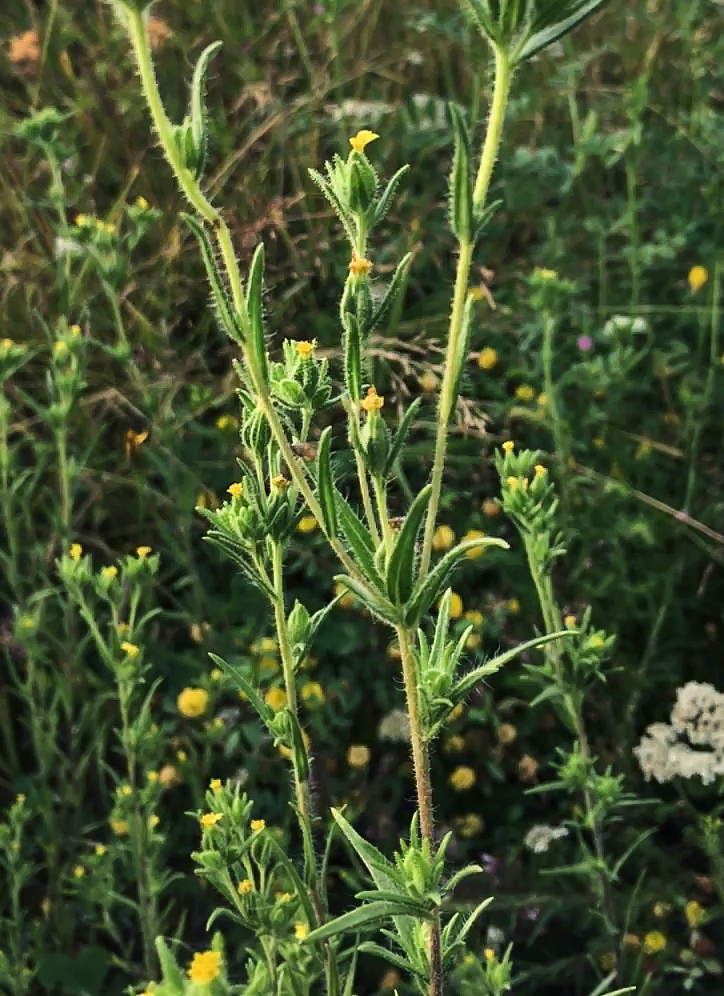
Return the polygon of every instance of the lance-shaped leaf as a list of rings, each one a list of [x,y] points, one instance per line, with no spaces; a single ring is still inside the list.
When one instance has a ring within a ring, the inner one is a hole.
[[[318,941],[344,932],[370,930],[378,927],[382,923],[391,918],[399,918],[403,916],[413,916],[418,919],[429,917],[429,908],[422,902],[385,900],[366,904],[348,912],[312,931],[306,938],[306,942]]]
[[[390,180],[375,207],[372,225],[375,225],[385,217],[390,207],[400,181],[410,167],[407,163],[397,171]]]
[[[346,500],[337,491],[336,495],[338,519],[342,532],[353,555],[357,564],[380,593],[384,590],[384,582],[375,565],[375,547],[371,536],[367,528],[351,508]]]
[[[472,234],[473,206],[473,168],[470,138],[468,130],[458,106],[451,102],[449,107],[455,134],[455,148],[450,178],[449,205],[449,217],[452,230],[460,241],[470,241]]]
[[[454,375],[453,386],[450,398],[451,412],[455,409],[459,393],[468,352],[472,323],[473,308],[475,299],[470,292],[465,301],[461,323],[456,344],[455,356],[451,358]]]
[[[466,694],[481,680],[493,673],[497,672],[500,668],[520,654],[531,649],[535,649],[561,638],[571,637],[574,633],[570,630],[564,630],[549,634],[541,635],[516,646],[509,650],[491,659],[484,664],[465,675],[458,683],[455,689],[456,700]]]
[[[388,564],[386,581],[388,596],[395,605],[405,605],[413,592],[417,539],[430,498],[432,486],[428,484],[416,497],[411,506],[399,532]]]
[[[364,606],[383,621],[393,626],[397,625],[400,621],[398,614],[394,606],[386,599],[367,585],[346,575],[338,575],[333,579],[341,584],[361,601]]]
[[[493,546],[505,549],[509,549],[509,544],[504,540],[493,537],[482,537],[477,539],[465,541],[446,553],[425,578],[420,581],[410,601],[409,608],[405,615],[405,621],[407,625],[416,625],[427,612],[440,595],[446,586],[455,568],[463,557],[470,551]]]
[[[413,254],[409,251],[402,259],[398,265],[394,275],[382,299],[373,314],[369,327],[370,332],[381,326],[390,312],[399,294],[406,288],[409,277],[409,272]]]
[[[515,54],[516,61],[521,61],[529,58],[574,29],[583,21],[600,8],[608,0],[539,0],[534,5],[534,16],[525,42]]]
[[[317,477],[318,495],[324,522],[325,530],[329,538],[336,538],[338,532],[337,515],[337,509],[331,464],[331,446],[332,426],[327,426],[319,439],[317,458]]]
[[[166,990],[173,996],[179,995],[185,992],[186,987],[183,973],[179,967],[164,938],[159,936],[155,939],[155,944],[162,972],[164,989]]]
[[[204,91],[207,71],[211,60],[222,45],[222,41],[217,41],[208,45],[201,54],[196,65],[191,84],[190,120],[191,130],[196,156],[196,175],[199,176],[203,167],[208,143],[205,97]]]
[[[308,171],[310,176],[333,208],[340,220],[351,243],[355,244],[356,236],[353,218],[343,205],[336,192],[323,176],[317,171],[310,168]]]
[[[368,953],[386,961],[402,971],[408,972],[413,970],[412,966],[405,958],[378,944],[372,941],[365,941],[359,945],[358,951],[361,953]]]
[[[269,728],[275,717],[274,710],[264,701],[253,686],[247,680],[239,668],[211,652],[209,655],[216,665],[232,677],[240,689],[246,696],[264,724]]]
[[[392,439],[389,453],[385,467],[384,476],[388,476],[392,471],[401,451],[406,439],[413,420],[422,402],[422,398],[416,398],[406,411],[401,421],[399,426]]]
[[[291,710],[287,708],[285,710],[292,734],[292,749],[294,757],[294,766],[300,780],[305,782],[309,776],[309,759],[306,747],[304,743],[302,731],[296,714]]]
[[[474,245],[478,241],[489,222],[503,202],[503,199],[498,199],[481,208],[479,204],[474,204],[474,218],[475,230],[473,236]]]
[[[259,243],[254,253],[250,267],[247,286],[246,303],[249,322],[250,346],[254,354],[260,372],[264,383],[268,382],[267,361],[265,344],[262,297],[263,291],[264,261],[265,257],[263,243]]]
[[[216,267],[213,249],[209,238],[203,226],[192,216],[182,213],[181,217],[191,230],[197,239],[211,289],[214,306],[220,326],[227,336],[240,345],[244,343],[243,332]]]

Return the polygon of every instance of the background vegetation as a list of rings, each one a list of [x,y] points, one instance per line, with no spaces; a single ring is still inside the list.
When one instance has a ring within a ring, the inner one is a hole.
[[[273,685],[278,664],[257,596],[203,539],[195,504],[215,505],[233,479],[238,442],[231,349],[215,327],[197,249],[177,218],[180,199],[153,143],[125,43],[101,0],[7,1],[1,10],[0,199],[0,537],[0,772],[3,816],[0,853],[7,884],[0,897],[0,984],[10,993],[117,993],[155,971],[144,930],[180,938],[190,954],[206,945],[205,922],[215,903],[188,856],[198,844],[197,810],[211,778],[237,778],[269,826],[286,822],[287,777],[255,716],[210,665],[208,651],[257,667]],[[468,372],[445,483],[443,519],[457,537],[474,528],[510,540],[513,553],[472,560],[455,585],[478,647],[488,654],[532,635],[540,619],[521,544],[496,502],[500,491],[490,452],[506,438],[550,452],[562,498],[559,516],[569,551],[556,570],[557,593],[567,612],[580,618],[586,606],[616,642],[607,679],[585,702],[592,750],[638,800],[609,831],[614,852],[649,833],[615,884],[629,952],[622,980],[648,993],[720,992],[724,866],[717,822],[720,782],[646,783],[633,753],[647,724],[668,719],[677,688],[692,680],[721,688],[724,525],[721,412],[724,399],[720,298],[724,213],[724,28],[722,8],[709,0],[611,3],[603,15],[520,70],[491,195],[504,201],[478,251],[479,300]],[[225,42],[210,79],[212,192],[225,211],[244,265],[259,238],[267,246],[268,325],[275,337],[317,338],[335,370],[339,336],[336,302],[349,260],[337,224],[306,176],[362,126],[381,133],[370,154],[386,175],[408,160],[414,165],[375,251],[382,261],[415,252],[404,310],[375,345],[376,384],[391,406],[433,396],[454,263],[444,210],[453,136],[444,100],[458,100],[482,126],[490,93],[487,54],[452,2],[168,0],[158,5],[153,27],[160,80],[170,108],[181,115],[190,58],[216,37]],[[606,971],[610,946],[563,838],[538,855],[523,843],[531,827],[571,817],[570,796],[526,790],[550,780],[567,732],[519,666],[498,675],[450,727],[434,769],[439,819],[454,832],[455,855],[485,864],[484,889],[496,896],[478,941],[480,949],[514,941],[519,993],[590,994]],[[321,631],[303,695],[314,751],[317,806],[346,804],[364,835],[386,848],[402,833],[412,809],[411,764],[396,714],[403,697],[389,636],[346,599]],[[289,585],[313,610],[329,595],[334,566],[312,530],[300,533]],[[527,280],[535,266],[554,270],[573,284],[560,304],[549,375]],[[125,595],[104,600],[113,576],[98,574],[96,602],[84,607],[55,565],[75,545],[126,577]],[[436,412],[431,399],[416,424],[405,466],[413,492],[425,479]],[[371,959],[363,966],[359,992],[378,993],[399,982]],[[332,870],[342,909],[359,876],[340,850]],[[142,646],[145,687],[123,675],[124,646]],[[148,822],[148,849],[134,852],[128,821]],[[126,784],[130,757],[151,773],[144,787]],[[128,637],[130,591],[139,600],[133,640]],[[228,927],[227,945],[241,952],[244,940]]]

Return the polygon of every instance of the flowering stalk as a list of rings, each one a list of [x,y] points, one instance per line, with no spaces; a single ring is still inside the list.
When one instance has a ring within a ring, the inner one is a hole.
[[[432,473],[432,492],[426,522],[422,551],[421,571],[424,575],[429,568],[445,463],[450,422],[457,398],[460,370],[461,337],[464,333],[464,316],[474,244],[470,237],[459,240],[458,259],[443,378],[440,393],[438,423]],[[508,55],[504,50],[495,48],[495,79],[491,109],[473,194],[473,213],[482,216],[502,134],[513,69]]]

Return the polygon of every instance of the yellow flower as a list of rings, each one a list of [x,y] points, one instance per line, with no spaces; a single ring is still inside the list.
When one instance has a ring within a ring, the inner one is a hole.
[[[275,712],[287,705],[288,700],[286,692],[281,687],[273,687],[265,694],[265,701]]]
[[[379,411],[384,406],[384,397],[379,396],[374,386],[372,386],[368,389],[366,398],[360,402],[361,407],[367,412]]]
[[[535,390],[529,385],[522,384],[518,386],[515,391],[516,398],[525,403],[532,401],[535,396]]]
[[[470,789],[475,784],[476,776],[474,770],[469,767],[459,766],[450,775],[448,781],[452,788],[456,791],[464,791]]]
[[[539,767],[538,761],[530,755],[526,754],[519,759],[517,767],[519,778],[524,782],[529,782],[534,780],[537,774]]]
[[[455,823],[456,830],[462,837],[469,838],[477,836],[481,833],[484,827],[484,822],[481,816],[476,813],[470,813],[456,818]]]
[[[188,972],[189,979],[193,982],[200,983],[209,983],[215,980],[219,976],[221,969],[221,954],[215,951],[207,950],[208,951],[196,953],[189,967]]]
[[[547,468],[540,464],[536,464],[534,468],[535,476],[540,477],[544,476],[547,472]]]
[[[347,756],[347,761],[350,766],[354,768],[364,768],[369,762],[371,754],[370,749],[364,745],[353,745],[348,749]]]
[[[465,746],[465,741],[463,737],[459,735],[450,735],[443,741],[443,751],[446,753],[459,753],[463,751]]]
[[[136,548],[136,553],[137,557],[141,560],[145,559],[152,551],[152,548],[149,546],[140,546]]]
[[[513,614],[516,614],[520,612],[520,604],[518,598],[510,598],[506,604],[509,612]]]
[[[700,265],[696,265],[689,270],[688,279],[689,286],[692,292],[695,293],[708,281],[708,272],[706,268]]]
[[[350,144],[355,152],[362,153],[367,145],[381,136],[369,130],[364,129],[357,132],[357,134],[349,139]]]
[[[433,393],[438,386],[439,380],[435,373],[429,370],[420,376],[419,382],[424,391],[428,393]]]
[[[463,613],[463,601],[460,595],[454,592],[453,592],[451,596],[449,613],[451,620],[459,619]]]
[[[500,726],[498,733],[498,740],[500,744],[506,746],[514,742],[517,736],[517,729],[511,724],[505,723]]]
[[[133,790],[130,784],[123,784],[118,790],[119,794],[124,797],[129,797],[133,794]]]
[[[142,445],[148,437],[148,431],[137,433],[132,429],[128,429],[126,433],[124,443],[124,450],[126,457],[130,457],[132,453]]]
[[[104,845],[99,843],[95,845],[94,853],[99,857],[103,856],[107,853],[107,849]]]
[[[617,963],[615,952],[611,951],[606,951],[599,958],[599,965],[604,972],[612,972],[616,967],[616,961]]]
[[[537,402],[539,408],[543,409],[547,407],[548,403],[548,397],[547,393],[543,392],[538,395]]]
[[[151,829],[155,829],[158,825],[160,823],[160,819],[158,815],[153,814],[149,817],[148,824]]]
[[[258,819],[250,821],[250,827],[253,832],[258,832],[264,830],[266,826],[264,819]]]
[[[177,760],[181,763],[184,763],[187,759],[187,753],[183,750],[178,750],[176,756]]]
[[[208,692],[201,688],[194,688],[186,687],[179,695],[177,699],[177,708],[182,715],[188,718],[196,718],[202,716],[206,711],[208,706],[209,698]]]
[[[495,957],[495,953],[494,949],[490,948],[486,948],[484,951],[484,956],[487,961],[493,961]]]
[[[149,208],[149,204],[147,200],[142,196],[136,197],[135,206],[142,210],[146,210]]]
[[[317,682],[307,682],[301,686],[300,693],[302,699],[309,704],[315,705],[324,703],[326,698],[323,687]]]
[[[82,555],[82,548],[81,544],[77,543],[73,543],[70,548],[70,556],[74,561],[78,561]]]
[[[292,897],[290,893],[286,892],[275,893],[275,900],[280,903],[286,903],[291,901]]]
[[[437,527],[433,535],[432,544],[433,549],[437,551],[443,551],[449,549],[455,541],[455,535],[453,530],[447,525],[444,524]]]
[[[624,945],[629,948],[636,949],[641,946],[641,940],[639,936],[633,933],[626,933],[624,937]]]
[[[466,647],[471,650],[478,650],[482,643],[482,638],[480,634],[476,633],[471,633],[466,640]]]
[[[55,354],[60,357],[65,356],[68,352],[68,347],[65,341],[60,340],[55,343],[54,348]]]
[[[150,783],[155,783],[159,781],[159,773],[154,770],[149,770],[146,774],[147,781]]]
[[[259,671],[261,675],[275,675],[280,669],[279,663],[274,657],[268,656],[262,656],[259,662]]]
[[[496,365],[498,358],[496,350],[490,347],[486,347],[479,353],[477,361],[480,368],[484,370],[490,370]]]
[[[706,917],[705,911],[701,904],[695,900],[691,900],[686,904],[685,911],[685,915],[688,925],[693,928],[700,926],[704,921]]]
[[[665,948],[667,943],[667,938],[661,931],[653,931],[646,934],[643,940],[644,951],[648,954],[654,954],[659,952]]]
[[[224,430],[231,428],[235,428],[237,424],[237,419],[230,415],[226,414],[221,416],[217,419],[216,423],[217,429]]]
[[[121,643],[121,648],[128,658],[133,659],[139,654],[140,650],[138,646],[132,643],[125,641]]]
[[[533,272],[535,276],[544,281],[549,281],[557,279],[558,275],[556,271],[554,270],[543,268],[535,268]]]
[[[462,703],[458,703],[450,712],[448,715],[447,720],[448,723],[452,723],[463,715],[464,711],[464,707]]]
[[[307,937],[309,933],[309,929],[306,923],[296,923],[294,927],[295,937],[297,941],[303,941]]]
[[[199,819],[200,824],[204,829],[208,829],[216,825],[223,817],[223,813],[217,812],[209,812],[201,815]]]
[[[87,870],[83,866],[79,865],[74,868],[73,874],[75,878],[79,879],[85,876]]]
[[[41,910],[46,917],[48,916],[52,908],[52,902],[49,897],[46,897],[41,901],[40,906]]]
[[[12,339],[8,338],[3,338],[0,342],[0,346],[5,350],[9,350],[13,347],[14,343]]]
[[[565,626],[570,629],[575,627],[577,622],[575,614],[570,614],[565,616],[564,621]]]
[[[126,836],[129,832],[129,826],[128,821],[121,819],[115,819],[110,821],[110,825],[113,833],[117,836]]]
[[[216,792],[220,791],[222,787],[222,783],[220,779],[211,779],[209,787],[211,791]]]
[[[311,358],[314,353],[317,343],[304,340],[296,342],[296,347],[298,354],[302,360],[307,360]]]
[[[372,263],[367,259],[358,255],[354,249],[348,268],[353,277],[362,277],[369,273],[372,267]]]
[[[472,529],[466,532],[462,539],[463,542],[480,539],[486,536],[482,530]],[[465,556],[469,559],[475,559],[484,553],[484,548],[478,547],[467,551]]]
[[[484,617],[482,613],[478,610],[467,610],[464,615],[464,619],[475,626],[479,627],[483,625]]]
[[[243,489],[243,485],[237,482],[232,484],[226,489],[228,494],[230,494],[233,499],[238,500],[241,496]]]
[[[513,451],[515,444],[512,440],[508,440],[502,443],[502,448],[505,453],[509,453]]]
[[[107,580],[112,580],[118,575],[118,570],[116,566],[108,566],[103,568],[101,572],[103,578]]]
[[[210,676],[211,680],[216,681],[220,681],[223,675],[223,673],[220,668],[213,668],[211,672],[210,671]]]
[[[317,522],[315,516],[303,516],[300,520],[297,526],[297,531],[304,534],[309,533],[315,530],[317,526]]]
[[[490,498],[483,501],[482,510],[485,515],[491,518],[493,518],[500,514],[500,503],[495,499]]]
[[[510,475],[506,481],[507,485],[510,490],[515,490],[518,488],[519,480],[517,477]]]
[[[178,774],[176,768],[169,764],[162,766],[158,774],[159,783],[165,787],[169,787],[175,784],[178,780]]]

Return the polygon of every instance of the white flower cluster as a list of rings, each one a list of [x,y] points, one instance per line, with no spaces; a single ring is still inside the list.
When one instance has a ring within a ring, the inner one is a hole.
[[[677,690],[677,699],[671,714],[671,724],[655,723],[648,727],[639,745],[634,751],[646,780],[653,778],[662,783],[670,781],[677,776],[685,778],[700,777],[705,785],[712,783],[718,775],[724,774],[724,695],[708,683],[690,682]]]
[[[611,319],[607,320],[603,328],[603,336],[610,339],[615,337],[617,333],[630,331],[635,334],[644,334],[648,329],[648,322],[642,317],[634,317],[623,315],[614,315]]]
[[[399,709],[394,709],[381,719],[378,728],[378,737],[382,740],[387,740],[395,742],[409,742],[410,738],[410,726],[408,714],[405,710]]]
[[[550,843],[568,835],[568,831],[566,827],[562,826],[555,827],[543,824],[535,825],[529,830],[524,839],[525,846],[535,853],[543,853],[548,850]]]

